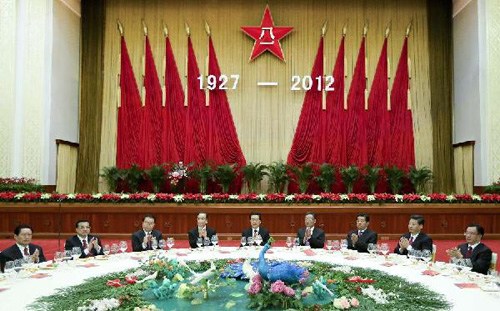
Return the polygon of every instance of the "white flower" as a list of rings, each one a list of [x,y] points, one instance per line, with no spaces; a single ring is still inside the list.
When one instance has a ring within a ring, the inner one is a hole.
[[[41,196],[41,199],[44,200],[49,199],[51,198],[51,194],[47,193],[43,193]]]
[[[230,195],[229,194],[229,199],[234,200],[238,200],[239,196],[234,194]]]
[[[361,288],[362,294],[371,298],[378,304],[385,304],[389,302],[389,298],[398,296],[393,293],[386,293],[381,289],[376,289],[371,285],[370,285],[366,288]]]
[[[475,201],[482,201],[481,197],[478,195],[474,194],[473,196],[472,194],[472,200]]]
[[[346,194],[341,194],[340,197],[341,201],[343,201],[347,200],[348,201],[349,200],[349,196]]]
[[[67,194],[67,199],[75,199],[75,197],[76,197],[74,193],[69,193],[71,194]]]
[[[288,195],[285,197],[285,201],[288,201],[289,202],[294,200],[294,195]]]
[[[352,272],[352,268],[349,266],[340,266],[336,267],[332,267],[331,270],[334,271],[339,271],[347,274],[351,274]]]
[[[154,194],[149,194],[147,198],[149,201],[155,201],[156,199],[156,195]]]
[[[176,202],[183,202],[184,200],[184,196],[182,194],[178,194],[173,197],[175,203]]]
[[[377,200],[375,199],[377,198],[373,195],[367,195],[367,200],[368,202],[373,201]]]
[[[19,193],[15,195],[16,200],[17,199],[19,199],[23,198],[24,194],[25,193]]]
[[[313,200],[320,201],[321,200],[321,196],[316,194],[314,194],[311,196]]]
[[[120,197],[120,199],[124,200],[129,199],[129,195],[127,194],[121,194]]]
[[[448,195],[446,198],[446,200],[451,202],[452,201],[456,200],[456,198],[452,195]]]
[[[402,202],[403,200],[403,195],[397,194],[393,196],[395,197],[394,198],[396,202]]]
[[[102,197],[102,193],[95,193],[97,194],[93,194],[92,197],[96,199],[100,199]]]
[[[266,194],[259,194],[258,197],[261,201],[264,201],[266,198],[267,197]]]
[[[203,200],[206,201],[212,201],[213,197],[212,199],[212,195],[202,195]]]
[[[431,199],[430,197],[425,195],[421,195],[420,197],[421,201],[426,202],[431,200]]]
[[[105,299],[97,300],[91,300],[89,305],[88,306],[78,307],[77,311],[105,311],[114,309],[120,307],[120,301],[114,298],[107,299],[109,298],[103,298]]]

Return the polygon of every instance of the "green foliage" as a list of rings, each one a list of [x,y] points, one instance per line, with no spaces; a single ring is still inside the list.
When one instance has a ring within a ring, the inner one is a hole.
[[[153,191],[156,193],[160,192],[160,190],[163,185],[165,181],[165,172],[166,172],[165,168],[161,165],[153,165],[155,166],[151,166],[149,170],[146,170],[146,174],[152,183],[153,187]]]
[[[259,162],[257,163],[250,163],[242,167],[241,171],[243,174],[248,187],[250,193],[256,193],[258,186],[265,176],[269,175],[267,171],[267,166]]]
[[[400,191],[402,187],[402,180],[405,175],[404,171],[395,166],[391,166],[393,167],[386,167],[384,170],[386,174],[387,178],[387,181],[390,187],[393,194],[398,194]]]
[[[103,168],[103,173],[99,175],[104,178],[106,182],[108,189],[109,192],[116,192],[118,184],[120,181],[125,179],[126,177],[126,172],[127,171],[118,169],[116,166],[110,166],[112,167],[107,167]]]
[[[425,186],[428,182],[432,180],[433,177],[432,172],[428,167],[423,167],[419,169],[415,168],[416,167],[411,167],[408,174],[408,177],[413,185],[415,189],[415,192],[421,194],[424,192]]]
[[[204,164],[194,168],[192,171],[192,175],[197,181],[198,179],[199,185],[200,193],[206,193],[208,182],[208,181],[213,179],[214,175],[213,169],[211,165],[208,163]]]
[[[340,168],[340,172],[342,180],[346,188],[347,192],[348,193],[352,193],[355,182],[357,181],[360,176],[360,171],[358,167],[353,165],[350,166],[345,168]]]
[[[0,178],[0,192],[44,192],[43,186],[37,183],[35,179],[25,178]]]
[[[364,178],[366,184],[371,194],[375,193],[375,190],[378,182],[380,178],[380,174],[381,168],[377,166],[373,167],[372,167],[368,165],[363,169],[365,169],[365,173]]]
[[[213,173],[216,181],[222,188],[223,193],[228,193],[230,184],[233,182],[236,177],[236,173],[234,167],[235,169],[236,164],[225,164],[217,167]]]
[[[500,179],[499,181],[491,185],[486,186],[484,189],[484,193],[499,194],[500,194]]]
[[[144,180],[144,172],[137,164],[133,164],[129,169],[125,170],[126,177],[125,177],[129,186],[131,192],[135,193],[138,192],[139,187],[140,183]]]
[[[290,169],[293,173],[296,182],[298,183],[300,192],[305,193],[311,181],[314,172],[313,171],[313,167],[312,163],[307,163],[303,165],[293,166],[289,166]]]
[[[327,163],[323,163],[319,168],[319,174],[315,178],[316,181],[323,191],[324,192],[331,192],[331,188],[335,181],[335,169],[332,165]]]
[[[268,167],[269,173],[269,180],[270,190],[275,193],[283,193],[286,185],[289,179],[287,172],[288,166],[281,161],[271,163]]]

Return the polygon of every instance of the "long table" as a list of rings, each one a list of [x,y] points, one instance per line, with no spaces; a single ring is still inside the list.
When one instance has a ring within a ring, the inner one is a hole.
[[[440,271],[440,275],[432,276],[421,274],[430,267],[422,262],[415,262],[398,255],[391,255],[387,258],[353,252],[329,252],[325,250],[290,250],[279,247],[272,247],[272,253],[265,254],[267,259],[286,260],[292,258],[296,260],[325,262],[335,264],[380,270],[391,275],[402,277],[410,282],[418,282],[436,292],[443,294],[446,300],[453,304],[453,310],[469,310],[478,309],[489,310],[496,309],[500,304],[500,291],[486,291],[480,288],[467,288],[463,289],[456,286],[457,283],[474,283],[486,289],[495,289],[495,283],[491,282],[491,277],[463,271],[459,273],[449,269],[449,265],[442,263],[434,266],[435,271]],[[54,270],[40,270],[30,273],[22,270],[17,277],[4,279],[0,283],[0,297],[2,309],[11,311],[24,310],[39,297],[55,293],[56,289],[80,284],[89,278],[140,266],[140,257],[146,259],[149,255],[147,251],[142,253],[128,253],[109,256],[108,258],[85,260],[61,264]],[[244,258],[258,258],[259,249],[247,248],[220,247],[215,249],[192,250],[186,249],[173,249],[169,251],[164,251],[168,257],[173,257],[187,261],[194,260]],[[48,275],[42,278],[32,278],[40,275],[41,272]]]

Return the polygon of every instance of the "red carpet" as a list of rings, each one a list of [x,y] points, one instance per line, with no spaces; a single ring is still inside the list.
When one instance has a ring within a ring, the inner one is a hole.
[[[65,240],[45,239],[41,240],[33,240],[33,243],[42,246],[47,259],[49,260],[53,258],[53,254],[58,250],[63,249]],[[438,261],[443,261],[447,262],[448,258],[445,251],[463,242],[464,241],[450,240],[439,240],[434,242],[437,246],[437,253],[436,257]],[[482,242],[492,249],[493,252],[500,253],[500,240],[485,240]],[[175,243],[174,248],[187,248],[189,245],[187,240],[177,240]],[[0,249],[2,250],[10,246],[14,243],[13,240],[0,240]],[[239,241],[232,240],[234,241],[220,241],[221,246],[239,246]],[[395,240],[388,240],[389,245],[391,250],[395,248],[397,241]],[[117,243],[121,240],[103,240],[102,243],[107,244]],[[275,242],[275,246],[285,246],[285,241],[281,240]],[[131,248],[131,242],[127,240],[129,247],[128,252]],[[497,271],[498,269],[498,262],[497,264]]]

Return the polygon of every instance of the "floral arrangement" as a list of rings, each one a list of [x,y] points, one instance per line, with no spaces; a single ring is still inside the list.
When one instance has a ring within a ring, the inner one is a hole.
[[[173,170],[168,173],[168,178],[170,181],[171,186],[176,186],[180,183],[179,182],[189,177],[188,176],[187,172],[188,170],[187,166],[184,165],[182,161],[179,162],[173,165],[172,169]]]
[[[93,194],[83,193],[73,193],[67,194],[35,192],[0,192],[0,201],[5,202],[67,202],[110,203],[222,203],[272,203],[305,204],[321,203],[338,204],[346,203],[351,204],[359,203],[363,204],[398,203],[500,203],[500,194],[451,194],[435,193],[427,195],[411,194],[396,195],[385,193],[368,194],[362,193],[341,194],[337,193],[305,194],[289,194],[281,193],[259,194],[238,194],[216,193],[209,194],[193,193],[176,194],[170,193],[151,193],[147,192],[133,193],[97,193]]]
[[[22,177],[13,177],[9,178],[0,178],[0,192],[5,192],[9,191],[14,192],[26,192],[39,191],[43,191],[43,187],[39,184],[37,182],[35,179]]]
[[[28,308],[32,310],[127,310],[142,311],[163,309],[160,303],[174,299],[186,300],[186,308],[199,304],[207,304],[206,309],[210,309],[211,293],[222,295],[227,301],[223,306],[228,310],[236,310],[239,304],[233,299],[240,299],[239,303],[246,303],[248,308],[260,310],[265,309],[332,310],[338,309],[389,310],[410,309],[416,305],[425,310],[448,310],[450,306],[441,295],[431,291],[419,284],[410,283],[398,277],[388,275],[380,271],[311,262],[294,262],[298,265],[305,265],[311,274],[307,281],[294,284],[287,284],[280,280],[270,282],[266,281],[257,273],[250,278],[237,280],[232,277],[220,278],[224,271],[234,270],[227,267],[241,264],[243,260],[218,260],[214,262],[185,262],[154,255],[142,264],[141,268],[107,275],[87,280],[84,284],[59,290],[56,294],[38,299]],[[237,282],[246,284],[242,290],[238,290]],[[399,294],[404,287],[404,295]]]

